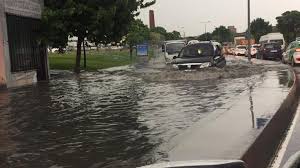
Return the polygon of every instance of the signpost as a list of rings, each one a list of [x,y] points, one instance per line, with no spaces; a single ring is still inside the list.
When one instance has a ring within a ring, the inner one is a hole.
[[[140,44],[136,46],[137,57],[138,56],[148,56],[148,44]]]

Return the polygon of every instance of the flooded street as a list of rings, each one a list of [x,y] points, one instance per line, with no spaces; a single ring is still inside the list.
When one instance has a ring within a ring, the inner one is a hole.
[[[252,89],[264,84],[266,78],[265,74],[260,74],[232,79],[175,81],[152,81],[144,80],[141,76],[122,71],[109,72],[105,71],[99,72],[86,72],[79,76],[75,76],[67,71],[55,71],[52,76],[52,80],[48,83],[40,83],[34,86],[28,86],[0,92],[0,167],[10,167],[19,168],[23,167],[40,168],[44,167],[59,168],[79,168],[83,167],[96,168],[134,167],[143,165],[168,158],[168,152],[181,141],[173,141],[174,137],[178,136],[188,128],[207,116],[213,114],[215,110],[229,103],[243,92],[249,89],[250,84]],[[272,80],[273,85],[284,90],[288,90],[290,84],[288,80],[288,74],[287,69],[273,72],[276,79]],[[249,106],[244,108],[249,110]]]

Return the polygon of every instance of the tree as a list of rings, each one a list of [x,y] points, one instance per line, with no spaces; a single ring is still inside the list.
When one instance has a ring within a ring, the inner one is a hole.
[[[256,18],[258,19],[253,20],[251,23],[250,27],[252,36],[253,36],[256,42],[258,42],[261,36],[265,35],[271,32],[272,32],[272,26],[268,21],[267,23],[264,19],[260,18]]]
[[[154,32],[150,32],[149,38],[149,42],[153,45],[159,44],[161,42],[165,40],[165,37],[159,33]]]
[[[141,43],[145,42],[149,40],[149,33],[150,33],[149,29],[142,21],[138,19],[138,20],[133,21],[131,25],[130,24],[129,32],[126,37],[126,40],[130,48],[130,55],[132,58],[133,46],[138,44]]]
[[[233,40],[233,35],[229,29],[228,30],[225,26],[221,26],[216,28],[215,29],[212,33],[212,37],[214,41],[215,40],[221,43],[226,42],[232,42]]]
[[[74,36],[78,37],[77,45],[76,64],[74,70],[78,74],[80,71],[81,49],[84,39],[87,38],[92,42],[99,43],[106,43],[119,41],[122,37],[128,33],[130,23],[131,23],[138,14],[137,10],[143,8],[147,7],[155,3],[155,0],[148,1],[146,0],[44,0],[45,6],[42,19],[47,21],[48,26],[52,28],[49,33],[52,31],[63,30],[66,34],[66,36]]]
[[[167,40],[176,40],[181,39],[181,36],[180,32],[176,31],[172,31],[174,32],[169,32],[165,35]]]
[[[202,41],[208,41],[212,40],[212,33],[206,32],[208,33],[205,33],[197,37],[197,40]]]
[[[280,16],[276,18],[278,23],[277,26],[278,30],[283,34],[287,42],[289,43],[295,40],[298,35],[299,37],[300,33],[300,12],[298,11],[287,11]]]
[[[167,30],[164,28],[159,26],[157,27],[156,27],[152,29],[151,28],[151,32],[155,32],[160,34],[166,37],[167,33]]]

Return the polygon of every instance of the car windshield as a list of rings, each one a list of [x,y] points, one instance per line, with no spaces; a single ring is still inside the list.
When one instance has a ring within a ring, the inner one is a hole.
[[[171,44],[167,44],[166,47],[166,52],[169,54],[175,54],[180,52],[185,45],[184,43],[169,43]]]
[[[270,40],[270,42],[279,43],[281,45],[283,45],[283,40]]]
[[[239,46],[236,48],[241,49],[246,49],[246,46]]]
[[[213,56],[214,54],[214,49],[212,45],[210,44],[199,44],[195,45],[189,46],[183,49],[180,54],[180,57],[194,57],[209,56]]]

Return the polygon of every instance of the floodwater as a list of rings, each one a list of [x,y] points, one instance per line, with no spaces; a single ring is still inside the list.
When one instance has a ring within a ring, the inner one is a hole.
[[[0,167],[29,168],[42,168],[46,167],[55,168],[114,168],[118,167],[127,168],[145,165],[168,157],[168,153],[173,147],[170,141],[190,127],[212,113],[249,88],[249,83],[254,88],[263,82],[264,74],[241,78],[222,80],[162,82],[147,82],[137,75],[131,75],[125,71],[84,73],[77,77],[66,71],[57,71],[52,76],[52,80],[48,83],[40,83],[36,85],[23,87],[0,92]],[[278,73],[279,80],[275,84],[279,87],[288,88],[286,71],[282,71]]]

